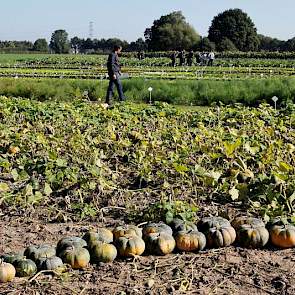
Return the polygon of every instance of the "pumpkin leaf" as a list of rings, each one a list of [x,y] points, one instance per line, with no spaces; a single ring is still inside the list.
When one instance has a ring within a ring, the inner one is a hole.
[[[49,184],[47,183],[45,183],[44,189],[44,193],[46,196],[50,196],[52,192],[52,190]]]
[[[189,171],[189,168],[187,166],[174,163],[173,166],[177,172],[181,173]]]
[[[290,165],[282,161],[280,162],[279,163],[279,167],[280,171],[285,172],[289,172],[293,170],[293,167]]]
[[[9,186],[5,183],[1,182],[3,183],[0,183],[0,192],[8,192],[10,190]]]

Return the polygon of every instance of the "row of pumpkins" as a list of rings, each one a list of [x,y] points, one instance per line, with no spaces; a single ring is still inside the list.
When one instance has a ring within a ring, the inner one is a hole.
[[[220,217],[208,217],[199,221],[197,225],[191,222],[186,222],[175,218],[169,226],[164,223],[148,223],[142,228],[132,225],[117,226],[113,231],[105,228],[99,228],[88,232],[82,237],[67,237],[60,240],[56,247],[47,245],[33,246],[26,248],[23,254],[7,254],[1,256],[0,271],[0,282],[9,282],[16,276],[23,277],[34,275],[38,270],[62,270],[64,264],[68,264],[74,269],[84,269],[90,262],[95,263],[102,263],[112,262],[118,255],[122,257],[132,257],[146,253],[158,255],[165,255],[173,252],[176,247],[180,251],[197,252],[207,247],[212,248],[229,246],[236,241],[239,246],[250,248],[260,248],[266,245],[270,239],[273,245],[283,248],[295,247],[295,227],[290,224],[285,224],[281,220],[277,220],[267,229],[264,223],[259,219],[250,217],[238,217],[231,224],[227,219]]]

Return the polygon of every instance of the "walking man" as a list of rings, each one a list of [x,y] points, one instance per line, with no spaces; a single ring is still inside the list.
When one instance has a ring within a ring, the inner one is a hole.
[[[178,54],[177,51],[175,51],[171,54],[170,59],[171,57],[171,66],[174,67],[176,66],[176,59]]]
[[[213,66],[214,58],[215,60],[215,55],[213,51],[211,51],[208,55],[209,61],[208,65],[211,66]]]
[[[194,53],[193,50],[190,50],[189,54],[188,52],[187,62],[188,66],[192,66],[193,62]]]
[[[109,54],[107,64],[108,73],[109,77],[109,85],[107,90],[106,101],[107,104],[110,104],[111,97],[112,99],[114,86],[116,85],[117,90],[119,95],[119,100],[121,101],[125,101],[125,97],[123,91],[122,85],[120,80],[121,72],[121,67],[119,63],[118,53],[119,55],[122,50],[122,47],[120,46],[115,45],[113,50],[111,54]]]

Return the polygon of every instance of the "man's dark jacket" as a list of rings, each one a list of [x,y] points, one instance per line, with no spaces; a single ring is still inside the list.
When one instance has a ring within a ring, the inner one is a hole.
[[[113,52],[110,54],[109,55],[107,63],[108,74],[110,79],[112,79],[113,76],[120,73],[121,69],[118,58],[118,55],[114,52]]]

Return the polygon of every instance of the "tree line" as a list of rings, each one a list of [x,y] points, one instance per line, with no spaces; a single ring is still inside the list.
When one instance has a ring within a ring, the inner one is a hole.
[[[110,51],[114,45],[121,45],[125,51],[158,51],[181,50],[212,51],[228,52],[242,51],[246,52],[253,51],[295,51],[295,37],[286,41],[258,34],[254,22],[246,13],[239,9],[230,9],[221,13],[214,17],[208,32],[208,36],[200,36],[197,32],[186,20],[181,11],[177,11],[161,17],[153,22],[152,26],[146,29],[144,33],[144,39],[140,38],[133,42],[129,42],[117,38],[103,39],[84,39],[76,36],[70,39],[66,30],[59,30],[53,31],[49,45],[46,39],[37,39],[34,43],[27,41],[0,41],[0,52],[15,52],[30,51],[41,52],[64,53],[101,53]]]

